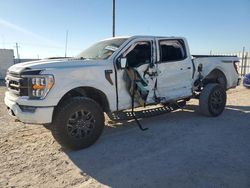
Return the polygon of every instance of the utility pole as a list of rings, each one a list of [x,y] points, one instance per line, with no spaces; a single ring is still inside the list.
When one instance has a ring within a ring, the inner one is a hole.
[[[20,57],[18,49],[19,47],[17,42],[16,45],[16,51],[17,55],[18,63],[20,63]]]
[[[113,0],[113,25],[112,36],[115,37],[115,0]]]
[[[68,38],[68,30],[66,31],[66,35],[65,48],[65,57],[67,57],[67,52]]]

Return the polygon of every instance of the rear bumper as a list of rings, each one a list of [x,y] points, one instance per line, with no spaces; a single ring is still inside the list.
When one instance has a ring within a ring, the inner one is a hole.
[[[6,105],[10,115],[14,116],[17,119],[24,123],[35,124],[44,124],[51,123],[52,121],[52,119],[54,107],[32,107],[32,110],[25,110],[20,107],[16,102],[11,100],[11,97],[8,97],[8,95],[5,95],[5,100],[4,98],[5,105]]]

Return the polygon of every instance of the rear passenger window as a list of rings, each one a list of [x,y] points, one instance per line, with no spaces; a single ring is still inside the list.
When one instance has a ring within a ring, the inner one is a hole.
[[[160,60],[161,62],[172,61],[177,61],[182,60],[186,58],[185,48],[184,46],[184,42],[181,40],[162,40],[159,42],[160,48]]]

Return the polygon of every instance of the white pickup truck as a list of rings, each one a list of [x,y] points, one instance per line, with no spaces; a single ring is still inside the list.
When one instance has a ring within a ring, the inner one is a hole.
[[[185,38],[175,37],[135,36],[131,37],[118,37],[104,40],[97,43],[87,49],[74,58],[54,59],[46,59],[38,61],[16,64],[8,69],[6,80],[8,90],[5,95],[5,103],[10,114],[22,122],[34,124],[43,124],[51,130],[54,137],[64,148],[79,149],[92,145],[100,136],[104,127],[104,113],[114,120],[134,118],[138,124],[142,128],[137,118],[168,112],[184,106],[186,101],[192,98],[199,99],[200,113],[209,116],[218,116],[223,112],[226,102],[226,90],[236,87],[239,83],[239,76],[237,70],[237,66],[239,59],[235,56],[192,56],[189,51],[188,44]],[[146,110],[133,111],[135,107],[147,107]],[[162,106],[147,111],[148,105]]]

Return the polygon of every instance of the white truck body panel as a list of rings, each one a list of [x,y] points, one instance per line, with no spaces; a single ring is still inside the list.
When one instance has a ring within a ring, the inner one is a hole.
[[[202,74],[204,77],[214,70],[217,69],[224,73],[225,76],[227,80],[227,89],[236,87],[237,85],[238,78],[239,76],[235,70],[233,62],[235,61],[239,61],[237,57],[205,57],[203,58],[195,58],[194,60],[194,64],[197,70],[199,64],[202,64],[203,66],[203,70]],[[196,70],[195,74],[195,78],[199,77],[198,76],[198,72]]]
[[[91,60],[69,59],[52,59],[17,64],[9,68],[8,72],[19,73],[27,68],[33,70],[42,69],[41,74],[50,74],[54,76],[55,82],[53,87],[45,98],[41,100],[32,100],[25,96],[17,96],[12,94],[10,90],[5,93],[5,103],[15,114],[17,118],[26,123],[37,123],[42,124],[51,122],[53,114],[53,110],[65,94],[73,89],[80,87],[89,87],[94,88],[104,93],[107,98],[111,112],[131,108],[131,97],[124,80],[124,69],[118,69],[116,63],[117,57],[135,42],[148,40],[153,42],[153,51],[152,58],[155,65],[154,68],[159,73],[157,91],[168,100],[177,100],[183,98],[192,97],[193,91],[193,85],[198,76],[197,68],[199,64],[203,64],[202,76],[205,77],[212,71],[217,69],[224,73],[227,80],[227,88],[232,88],[237,86],[238,76],[232,62],[239,59],[236,57],[220,57],[194,58],[192,63],[192,57],[191,57],[186,39],[182,38],[176,38],[184,40],[187,53],[187,58],[181,61],[170,62],[166,63],[155,63],[159,61],[159,50],[156,41],[164,37],[153,37],[137,36],[128,39],[112,56],[105,60]],[[149,92],[147,103],[153,103],[154,88],[155,84],[155,79],[149,80],[147,88]],[[32,106],[37,107],[36,112],[23,112],[17,105]],[[113,82],[113,86],[105,77],[105,70],[111,70],[110,78]],[[137,68],[140,73],[146,69],[148,65],[145,64]],[[173,39],[173,37],[165,38],[163,39]]]
[[[160,96],[164,96],[167,100],[171,100],[180,98],[184,98],[192,95],[193,80],[192,75],[193,74],[192,63],[190,54],[187,42],[185,38],[179,38],[184,41],[186,49],[186,59],[178,61],[165,62],[160,62],[160,53],[159,45],[157,45],[157,62],[161,63],[157,64],[157,68],[161,71],[160,72],[158,79],[159,89]],[[157,43],[162,40],[171,40],[171,38],[160,37],[156,39]]]
[[[90,62],[86,60],[65,60],[49,61],[41,60],[43,61],[30,62],[17,64],[11,67],[8,71],[18,73],[26,68],[31,67],[34,69],[45,69],[42,74],[53,74],[55,78],[56,87],[53,87],[45,99],[41,100],[31,100],[26,97],[16,97],[16,102],[21,105],[46,107],[44,106],[56,106],[61,98],[70,90],[79,87],[90,87],[97,88],[101,91],[105,92],[110,102],[115,98],[115,87],[105,80],[104,71],[106,69],[113,69],[113,64],[107,61],[103,61]],[[110,107],[115,110],[115,101],[114,103],[110,103]],[[112,76],[112,80],[115,80],[113,74]],[[9,91],[6,92],[9,93]]]

